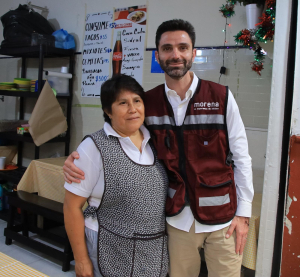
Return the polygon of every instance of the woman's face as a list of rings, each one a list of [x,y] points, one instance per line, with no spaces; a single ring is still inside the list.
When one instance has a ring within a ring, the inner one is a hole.
[[[139,95],[130,91],[121,91],[116,100],[111,107],[111,113],[107,113],[111,120],[111,124],[114,129],[122,136],[130,136],[134,134],[139,131],[140,126],[143,124],[145,115],[144,112],[144,105],[143,101]]]

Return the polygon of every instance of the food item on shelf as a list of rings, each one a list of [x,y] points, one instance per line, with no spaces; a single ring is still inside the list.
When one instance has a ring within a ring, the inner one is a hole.
[[[23,135],[24,134],[29,132],[29,127],[17,127],[17,134]]]
[[[28,124],[28,120],[0,120],[0,132],[15,132],[16,128],[23,125],[24,124]]]
[[[31,80],[31,84],[30,89],[31,92],[36,92],[36,90],[35,89],[37,80]]]
[[[1,82],[0,85],[0,90],[10,90],[16,88],[16,84],[15,83],[7,82]]]
[[[16,78],[15,77],[14,82],[16,85],[18,89],[19,90],[26,91],[30,91],[31,83],[31,79],[21,78]]]

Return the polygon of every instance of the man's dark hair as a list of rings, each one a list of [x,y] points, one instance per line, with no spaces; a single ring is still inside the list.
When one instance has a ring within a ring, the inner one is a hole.
[[[195,30],[193,26],[192,26],[190,22],[180,19],[175,19],[167,21],[166,21],[161,24],[158,28],[156,32],[156,36],[155,41],[157,50],[158,52],[158,48],[161,37],[163,33],[171,31],[185,31],[189,36],[192,42],[192,47],[194,48],[196,37]]]
[[[112,112],[112,105],[116,100],[119,94],[124,91],[129,91],[134,93],[140,96],[144,102],[144,90],[140,84],[133,78],[129,76],[122,74],[119,75],[116,75],[104,82],[101,86],[101,95],[100,97],[103,111],[110,113]],[[110,124],[111,124],[111,121],[108,115],[104,112],[104,120]]]

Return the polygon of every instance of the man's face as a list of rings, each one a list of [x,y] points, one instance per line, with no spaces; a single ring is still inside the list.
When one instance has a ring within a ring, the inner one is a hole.
[[[188,71],[191,67],[195,57],[196,53],[196,49],[193,49],[191,40],[188,34],[184,31],[170,31],[162,34],[158,47],[158,51],[155,52],[156,58],[160,65],[167,75],[174,79],[180,80]]]

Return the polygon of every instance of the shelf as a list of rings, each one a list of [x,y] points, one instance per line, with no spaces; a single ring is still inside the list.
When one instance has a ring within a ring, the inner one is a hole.
[[[0,171],[0,180],[3,180],[11,182],[15,184],[18,184],[21,179],[27,168],[28,167],[20,166],[17,169],[13,170],[4,171]]]
[[[37,98],[39,97],[39,93],[35,92],[25,91],[20,91],[4,90],[0,90],[0,95],[9,96],[18,97],[33,98]],[[58,93],[56,97],[59,98],[66,98],[70,97],[70,94],[60,94]]]
[[[4,48],[0,49],[0,55],[3,55],[16,57],[37,58],[39,58],[40,48],[39,44],[36,46],[25,47],[17,48]],[[44,51],[44,57],[48,58],[49,57],[62,57],[71,56],[75,54],[75,51],[70,49],[62,49],[48,46],[44,45],[43,47]]]
[[[9,218],[9,210],[7,209],[2,209],[4,210],[0,211],[0,219],[7,222]],[[15,223],[19,224],[20,222],[21,224],[21,215],[17,212],[16,211],[15,218]]]
[[[0,59],[21,58],[21,77],[25,79],[27,68],[26,63],[28,58],[35,58],[39,60],[38,73],[39,87],[39,91],[41,91],[41,86],[43,77],[44,63],[44,58],[64,58],[69,61],[69,72],[74,75],[74,65],[75,61],[74,57],[76,54],[80,54],[71,49],[63,49],[52,47],[45,45],[36,45],[38,46],[33,46],[13,48],[4,48],[0,49]],[[72,103],[73,81],[72,79],[69,83],[69,94],[62,94],[58,93],[56,97],[62,99],[67,102],[66,115],[67,124],[69,126],[65,137],[56,137],[47,142],[48,143],[61,142],[65,144],[65,155],[69,155],[70,139],[71,111]],[[0,90],[0,96],[19,97],[19,119],[24,119],[25,103],[24,98],[38,99],[40,92],[21,91],[9,90]],[[0,139],[4,139],[16,142],[18,142],[18,153],[19,163],[21,166],[23,159],[23,151],[24,145],[22,142],[34,143],[30,134],[18,135],[15,130],[8,132],[0,132]],[[4,176],[6,181],[6,176],[10,176],[10,180],[14,180],[17,184],[19,180],[16,181],[15,174],[6,173],[0,174],[0,178]],[[34,155],[35,153],[35,160],[39,158],[40,147],[35,146]],[[4,97],[0,97],[0,99]]]
[[[11,131],[9,132],[0,132],[0,137],[1,139],[5,139],[14,141],[29,142],[33,142],[33,140],[31,136],[29,135],[18,135],[16,131]],[[68,142],[68,140],[66,136],[64,137],[56,137],[48,141],[47,143],[62,142]]]
[[[0,219],[7,222],[9,217],[9,210],[5,209],[4,208],[1,212],[0,210]]]

